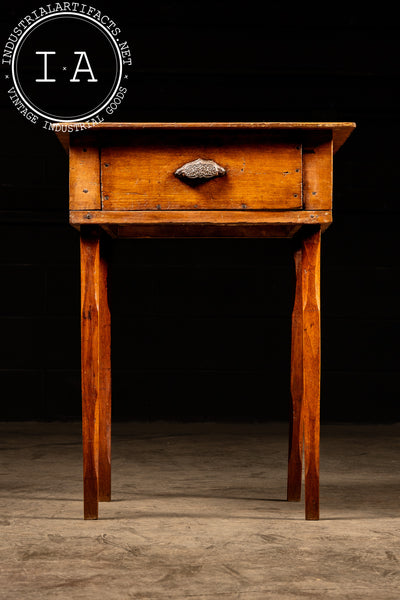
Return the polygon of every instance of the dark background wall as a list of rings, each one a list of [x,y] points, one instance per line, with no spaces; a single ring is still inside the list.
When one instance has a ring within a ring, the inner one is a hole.
[[[398,181],[397,83],[398,27],[388,14],[373,5],[299,3],[265,2],[263,15],[258,4],[163,2],[128,4],[95,2],[121,25],[135,56],[127,97],[113,120],[140,121],[357,121],[357,129],[334,159],[334,223],[323,237],[322,265],[323,355],[321,419],[382,422],[399,420],[398,363],[399,318]],[[114,242],[112,280],[114,417],[122,419],[230,419],[255,420],[286,419],[289,397],[290,315],[294,281],[290,245],[286,240],[137,240]],[[79,235],[68,223],[68,159],[54,135],[28,124],[9,103],[4,85],[1,98],[0,301],[0,367],[1,415],[2,419],[64,419],[80,417]],[[18,2],[1,9],[2,45],[17,21],[39,4]]]

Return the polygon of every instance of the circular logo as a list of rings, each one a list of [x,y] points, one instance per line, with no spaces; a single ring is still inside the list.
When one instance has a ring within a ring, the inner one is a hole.
[[[127,92],[126,85],[128,77],[125,69],[133,64],[128,42],[122,39],[120,29],[110,16],[89,5],[74,3],[47,5],[33,11],[22,19],[9,35],[3,51],[2,65],[6,67],[5,78],[11,84],[7,91],[12,104],[25,118],[34,123],[40,123],[46,128],[51,129],[51,123],[65,123],[86,122],[94,124],[110,118],[124,99]],[[66,5],[69,10],[62,10]]]

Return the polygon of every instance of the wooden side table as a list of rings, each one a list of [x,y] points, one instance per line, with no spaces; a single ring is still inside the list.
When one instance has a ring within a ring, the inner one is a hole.
[[[107,238],[244,237],[293,238],[296,273],[296,290],[292,317],[290,429],[287,494],[288,501],[300,501],[303,454],[305,466],[305,519],[319,519],[320,355],[320,252],[321,234],[332,222],[332,173],[333,155],[345,141],[355,127],[355,123],[103,123],[82,131],[83,124],[55,124],[60,140],[69,151],[70,187],[70,223],[81,231],[81,320],[82,414],[84,472],[84,519],[98,519],[98,501],[111,501],[111,348],[110,315],[107,296]]]

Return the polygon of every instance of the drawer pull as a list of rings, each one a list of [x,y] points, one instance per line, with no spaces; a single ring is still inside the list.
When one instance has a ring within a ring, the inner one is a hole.
[[[186,163],[176,170],[174,174],[175,176],[185,180],[206,180],[225,175],[226,171],[224,168],[212,160],[204,159],[196,159],[196,160]]]

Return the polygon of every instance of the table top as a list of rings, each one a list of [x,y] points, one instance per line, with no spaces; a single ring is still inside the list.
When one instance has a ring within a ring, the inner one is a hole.
[[[95,131],[143,130],[148,129],[178,130],[183,129],[191,130],[200,129],[227,129],[270,130],[296,130],[319,131],[328,130],[332,131],[333,141],[333,151],[336,152],[344,143],[350,135],[357,125],[353,122],[113,122],[91,123],[78,122],[76,123],[56,123],[52,126],[64,148],[68,149],[69,143],[69,134],[74,131],[86,130]]]

